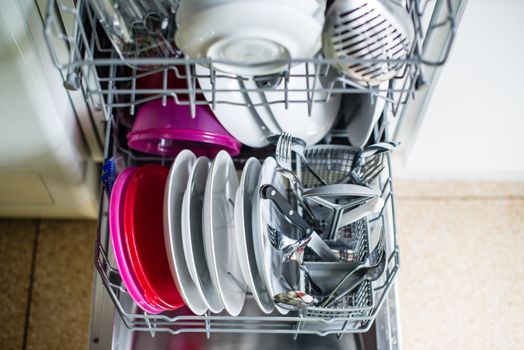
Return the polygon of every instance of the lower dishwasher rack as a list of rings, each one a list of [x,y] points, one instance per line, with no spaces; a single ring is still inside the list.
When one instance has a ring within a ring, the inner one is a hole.
[[[100,337],[95,335],[94,328],[100,328],[101,323],[96,320],[104,310],[97,310],[97,294],[104,289],[116,311],[115,318],[119,318],[115,323],[134,333],[146,333],[152,338],[164,333],[177,337],[182,335],[198,333],[213,340],[214,334],[287,334],[289,339],[295,339],[300,335],[309,335],[324,336],[335,335],[340,338],[347,333],[367,333],[373,326],[373,322],[376,318],[379,323],[373,328],[384,327],[389,330],[396,329],[396,313],[390,314],[389,308],[395,309],[396,299],[394,293],[389,293],[394,286],[395,277],[399,268],[399,252],[397,242],[395,218],[395,209],[390,162],[390,158],[386,157],[386,166],[381,175],[375,182],[382,192],[386,203],[378,215],[365,219],[371,224],[380,223],[385,231],[387,260],[385,272],[380,279],[361,286],[354,297],[356,301],[350,308],[325,308],[313,307],[283,316],[275,312],[268,315],[259,312],[253,299],[249,294],[243,312],[238,316],[231,316],[224,313],[219,314],[189,315],[180,310],[154,315],[143,312],[133,303],[123,284],[115,264],[109,238],[108,211],[108,195],[102,191],[100,198],[100,213],[95,255],[95,264],[98,274],[95,290],[95,296],[92,326],[92,340],[98,342]],[[170,159],[139,156],[119,145],[118,137],[112,135],[113,122],[108,124],[107,158],[121,157],[127,166],[153,162],[157,162],[165,165],[169,164]],[[397,343],[397,333],[386,336],[384,341]],[[241,157],[235,160],[240,168],[245,160]],[[380,316],[385,308],[388,316]],[[389,303],[388,308],[382,306]],[[114,124],[114,130],[119,128]]]

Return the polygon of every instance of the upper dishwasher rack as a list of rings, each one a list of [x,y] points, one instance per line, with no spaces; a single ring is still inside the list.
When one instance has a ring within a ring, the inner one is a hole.
[[[267,91],[263,86],[250,84],[248,88],[223,89],[223,84],[217,84],[218,80],[237,79],[213,69],[215,63],[252,67],[263,65],[237,62],[215,61],[205,59],[167,58],[158,57],[130,59],[121,59],[101,28],[94,11],[87,0],[76,1],[76,8],[71,0],[49,0],[45,20],[45,35],[56,67],[64,73],[64,85],[70,89],[81,89],[85,97],[94,107],[104,111],[108,120],[110,107],[128,107],[133,116],[137,105],[159,98],[173,98],[177,103],[192,106],[203,104],[240,104],[227,97],[229,92],[258,92]],[[456,0],[406,0],[406,8],[412,21],[415,37],[408,57],[402,60],[388,59],[367,59],[347,58],[335,60],[322,58],[319,54],[316,58],[269,62],[268,66],[277,63],[286,65],[287,69],[273,78],[282,81],[264,101],[250,102],[252,106],[277,104],[307,104],[310,111],[314,103],[330,100],[332,94],[347,93],[370,93],[389,100],[393,115],[397,114],[399,107],[406,103],[416,90],[425,85],[424,67],[440,66],[446,62],[455,34]],[[331,66],[342,63],[359,64],[386,62],[403,66],[398,75],[391,80],[388,89],[362,85],[340,74],[326,86],[309,82],[326,76]],[[137,87],[137,80],[155,74],[160,77],[162,88]],[[440,48],[437,55],[431,53],[436,51],[427,49],[427,40],[439,41]],[[183,79],[187,81],[187,88],[171,88],[173,79]],[[288,85],[291,79],[304,79],[308,83],[298,88]],[[305,71],[295,72],[291,67],[301,63],[307,63]],[[195,65],[204,65],[210,68],[205,74],[196,72]],[[198,80],[205,81],[208,88],[204,89],[197,84]],[[152,68],[147,70],[137,70],[136,66]],[[207,100],[202,97],[204,91],[208,96]]]

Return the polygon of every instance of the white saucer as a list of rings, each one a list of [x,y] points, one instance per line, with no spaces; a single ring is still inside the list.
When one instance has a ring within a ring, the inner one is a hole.
[[[245,165],[243,171],[235,201],[235,220],[236,246],[240,264],[244,278],[256,302],[262,311],[267,314],[271,313],[274,308],[272,298],[267,290],[265,282],[259,272],[257,265],[254,248],[252,215],[253,205],[261,168],[260,162],[255,158],[250,158]]]
[[[190,275],[185,259],[182,240],[181,217],[183,196],[186,188],[191,168],[196,159],[195,155],[190,151],[184,149],[176,158],[172,165],[167,182],[164,197],[164,235],[168,258],[173,278],[176,284],[178,290],[188,308],[195,314],[200,315],[204,314],[207,310],[206,304],[198,291],[197,287]]]
[[[218,292],[226,311],[231,315],[235,316],[239,314],[244,304],[246,293],[243,287],[245,283],[236,252],[234,220],[234,199],[239,185],[235,167],[229,153],[222,151],[217,155],[210,168],[206,184],[203,208],[203,217],[204,247],[206,259],[213,285]]]
[[[198,292],[201,296],[209,310],[214,313],[220,313],[224,308],[219,295],[212,283],[205,255],[203,238],[202,219],[203,200],[210,162],[208,158],[204,157],[199,157],[193,166],[190,174],[183,200],[182,209],[182,237],[184,253],[186,261],[191,277],[196,285]]]

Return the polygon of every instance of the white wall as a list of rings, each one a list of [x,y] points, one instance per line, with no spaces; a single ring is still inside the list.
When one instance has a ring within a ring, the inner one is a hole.
[[[410,177],[503,179],[524,180],[524,0],[493,1],[489,0],[469,0],[458,33],[450,59],[443,70],[412,150],[399,168],[398,175]]]

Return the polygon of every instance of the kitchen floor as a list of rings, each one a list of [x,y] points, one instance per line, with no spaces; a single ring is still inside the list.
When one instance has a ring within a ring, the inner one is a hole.
[[[401,255],[401,270],[399,280],[403,344],[406,349],[521,349],[524,342],[524,220],[524,183],[413,181],[400,180],[396,183],[398,226]],[[0,349],[85,349],[88,343],[93,249],[96,232],[96,222],[76,221],[2,220],[0,224],[0,276],[3,282],[0,286]]]

